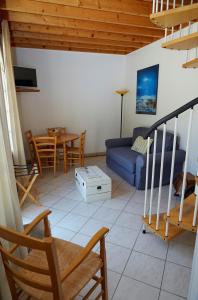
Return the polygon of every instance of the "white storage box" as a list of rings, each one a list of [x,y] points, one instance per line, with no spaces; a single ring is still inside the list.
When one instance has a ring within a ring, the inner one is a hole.
[[[96,166],[90,166],[88,167],[76,168],[75,171],[75,177],[76,185],[83,197],[86,202],[93,202],[93,201],[109,199],[111,198],[111,178],[104,173],[101,169]]]

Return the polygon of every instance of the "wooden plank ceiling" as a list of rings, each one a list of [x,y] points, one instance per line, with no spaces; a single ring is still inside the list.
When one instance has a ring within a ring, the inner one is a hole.
[[[149,16],[152,9],[152,5],[151,1],[135,0],[0,0],[0,19],[8,19],[11,32],[11,42],[13,47],[38,48],[88,52],[107,53],[120,54],[124,55],[155,41],[163,36],[163,30],[158,28],[150,21]]]

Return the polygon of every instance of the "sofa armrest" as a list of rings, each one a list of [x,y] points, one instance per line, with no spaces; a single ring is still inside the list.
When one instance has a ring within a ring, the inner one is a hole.
[[[126,146],[132,146],[132,137],[126,137],[128,138],[123,138],[109,139],[105,141],[106,148],[109,149],[107,148],[112,148]]]
[[[146,155],[138,155],[137,159],[136,160],[136,188],[139,189],[144,189],[145,185],[146,165],[147,158]],[[165,184],[169,184],[170,180],[171,165],[172,159],[172,151],[166,151],[164,155],[163,181],[162,184],[165,185]],[[174,175],[174,176],[179,173],[182,172],[184,160],[185,160],[185,151],[181,150],[176,150],[175,156]],[[159,184],[160,171],[161,161],[161,153],[156,153],[155,170],[155,174],[154,187],[158,186]],[[150,187],[151,183],[152,169],[153,158],[153,154],[149,154],[149,179],[148,186]]]

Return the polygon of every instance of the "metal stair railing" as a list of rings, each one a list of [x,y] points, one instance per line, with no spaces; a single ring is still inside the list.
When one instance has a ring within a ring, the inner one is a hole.
[[[182,222],[183,211],[185,192],[186,179],[188,162],[189,153],[190,139],[192,124],[193,110],[194,106],[198,104],[198,97],[184,105],[179,108],[173,112],[162,118],[151,126],[146,133],[144,137],[147,141],[147,150],[146,173],[145,189],[144,212],[144,219],[146,218],[148,201],[148,193],[149,167],[149,155],[150,157],[149,149],[151,136],[154,132],[153,160],[152,161],[151,189],[150,193],[149,206],[149,225],[153,224],[152,223],[152,216],[153,198],[155,175],[156,146],[157,140],[157,131],[160,126],[163,125],[162,151],[161,158],[161,162],[159,183],[159,187],[157,203],[157,213],[155,229],[159,231],[160,207],[161,203],[162,183],[164,163],[165,144],[166,138],[166,134],[167,122],[174,119],[175,122],[174,127],[174,133],[172,154],[170,179],[167,210],[167,218],[170,214],[172,195],[172,187],[174,176],[175,155],[176,151],[177,137],[177,132],[179,116],[183,114],[184,112],[189,111],[189,116],[187,132],[186,151],[184,166],[182,188],[180,207],[178,218],[178,222]],[[195,226],[198,206],[198,199],[195,204],[194,215],[192,222],[192,226]],[[166,223],[165,237],[168,237],[169,226],[168,217]],[[145,226],[144,224],[143,232],[145,233]]]

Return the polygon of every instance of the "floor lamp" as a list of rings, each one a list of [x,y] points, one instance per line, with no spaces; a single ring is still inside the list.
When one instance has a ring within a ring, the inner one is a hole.
[[[128,90],[116,90],[115,92],[120,95],[121,95],[121,114],[120,129],[120,139],[122,136],[122,126],[123,112],[123,96],[128,93]]]

